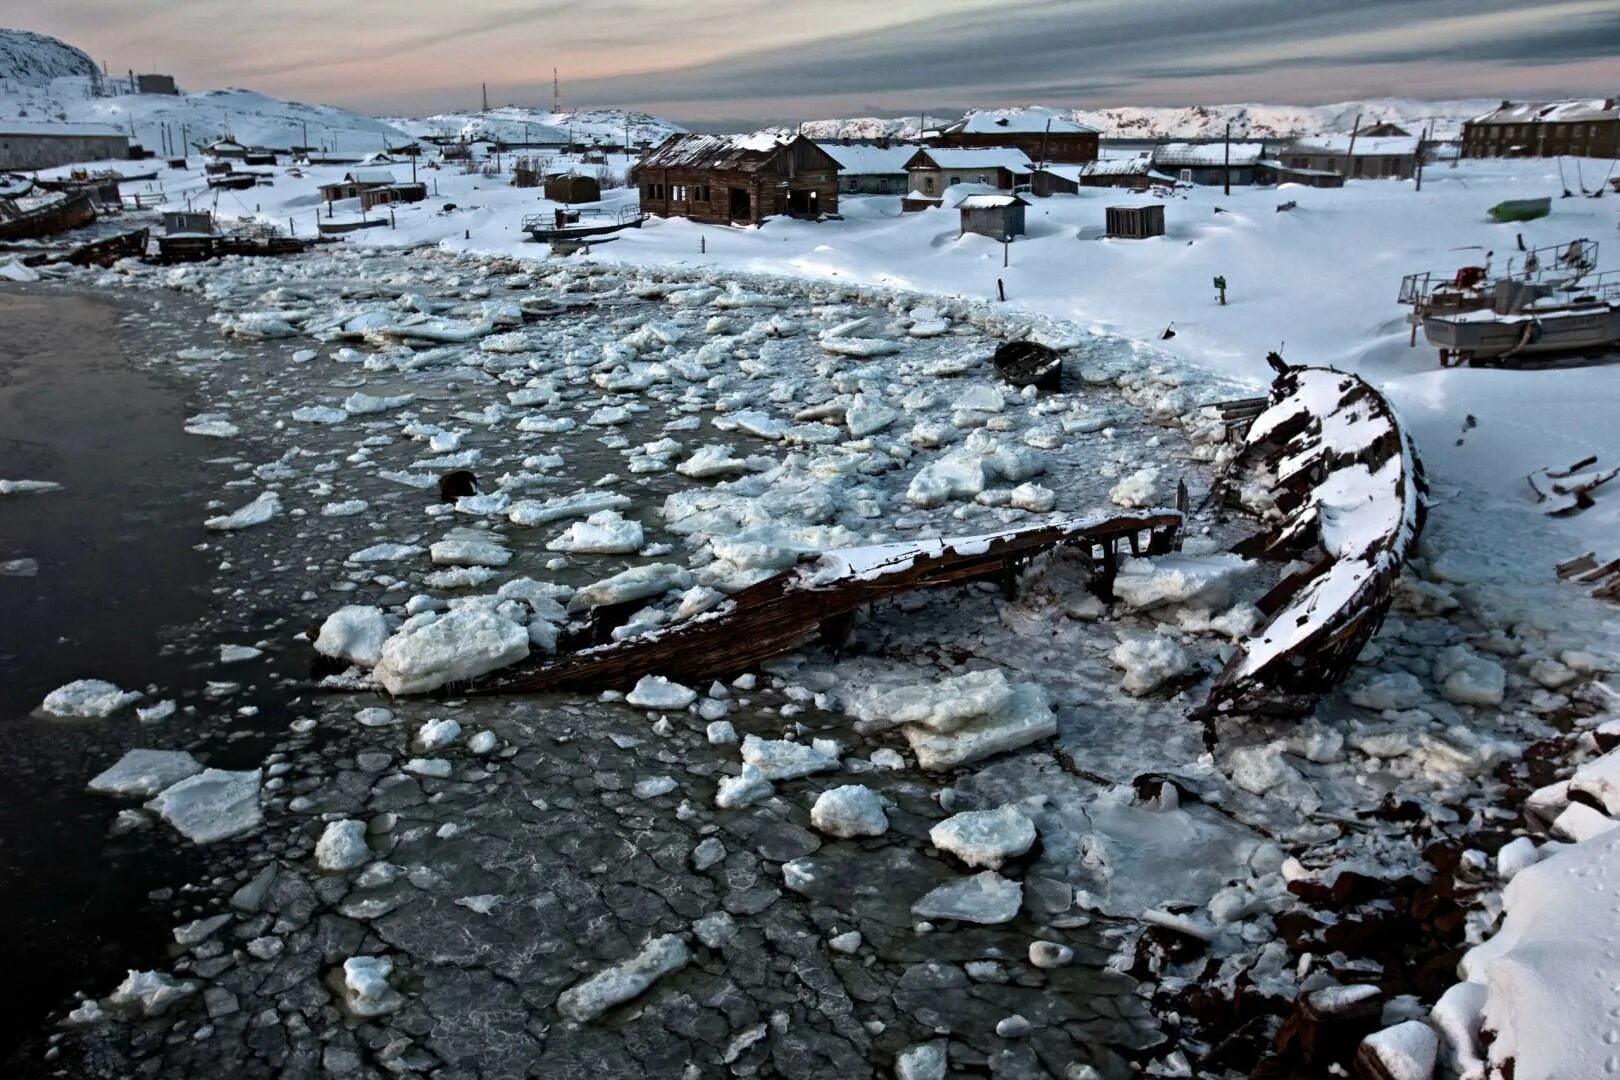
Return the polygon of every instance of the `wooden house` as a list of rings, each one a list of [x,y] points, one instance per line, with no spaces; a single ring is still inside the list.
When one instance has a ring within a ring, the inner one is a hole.
[[[1183,182],[1201,185],[1221,185],[1228,183],[1245,186],[1255,184],[1257,166],[1262,157],[1263,147],[1261,143],[1214,142],[1206,143],[1174,142],[1161,145],[1152,152],[1153,168]]]
[[[1051,165],[1036,168],[1030,175],[1030,194],[1043,197],[1059,194],[1077,194],[1082,187],[1107,187],[1143,191],[1155,185],[1172,186],[1177,182],[1175,178],[1154,170],[1150,156],[1145,154],[1135,157],[1102,159],[1082,165]]]
[[[341,181],[322,185],[318,188],[322,201],[329,204],[341,200],[360,197],[363,191],[373,188],[381,188],[395,185],[396,181],[391,171],[379,168],[354,169],[346,174]]]
[[[839,163],[839,190],[845,194],[904,195],[908,190],[907,164],[917,148],[907,145],[841,142],[818,142],[820,148]]]
[[[1401,126],[1392,122],[1383,122],[1360,127],[1356,132],[1357,136],[1384,137],[1409,136],[1413,134]]]
[[[215,231],[212,212],[207,211],[163,211],[162,220],[165,234],[211,234]]]
[[[930,145],[940,148],[981,148],[1014,149],[1020,151],[1031,161],[1066,164],[1081,164],[1098,159],[1099,132],[1056,110],[1028,107],[1008,109],[971,111],[960,120],[941,128],[929,139]]]
[[[1346,178],[1361,179],[1411,179],[1416,172],[1420,140],[1415,136],[1378,136],[1330,134],[1297,139],[1277,155],[1282,164],[1290,168],[1323,172],[1336,171]]]
[[[972,184],[1009,192],[1028,182],[1032,164],[1022,150],[983,148],[977,149],[933,148],[916,149],[906,163],[908,192],[903,205],[904,210],[921,209],[940,205],[945,189],[961,184]]]
[[[244,159],[247,153],[247,147],[233,139],[223,138],[206,145],[203,149],[205,154],[218,159],[229,159],[240,160]]]
[[[1320,188],[1341,188],[1344,184],[1344,176],[1337,171],[1313,169],[1287,165],[1277,160],[1263,159],[1256,163],[1256,185],[1291,184]]]
[[[1610,158],[1620,157],[1620,104],[1614,98],[1591,100],[1515,104],[1505,101],[1494,111],[1464,122],[1460,154],[1464,157],[1544,157],[1565,155]]]
[[[582,174],[568,173],[548,176],[545,181],[543,194],[546,199],[562,203],[593,203],[601,200],[601,189],[599,180],[593,176]]]
[[[997,240],[1006,241],[1025,234],[1025,211],[1028,204],[1019,196],[1012,194],[974,194],[962,199],[957,205],[960,215],[959,237],[971,233],[987,236]]]
[[[631,182],[639,188],[641,209],[645,213],[717,223],[762,224],[767,217],[784,215],[814,220],[837,212],[839,163],[807,137],[767,131],[748,135],[730,136],[681,133],[672,135],[644,155],[631,170]]]
[[[366,211],[378,206],[400,203],[411,203],[424,201],[427,197],[427,184],[418,182],[403,182],[361,188],[358,195],[362,212]]]
[[[1165,235],[1164,204],[1113,205],[1105,208],[1106,237],[1118,239],[1143,239]]]

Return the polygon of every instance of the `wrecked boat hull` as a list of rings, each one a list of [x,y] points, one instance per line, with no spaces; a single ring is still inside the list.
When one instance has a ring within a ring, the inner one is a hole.
[[[1431,315],[1423,319],[1424,336],[1448,358],[1460,363],[1510,359],[1517,356],[1586,352],[1620,346],[1620,303],[1598,303],[1538,315],[1529,313],[1496,317]]]

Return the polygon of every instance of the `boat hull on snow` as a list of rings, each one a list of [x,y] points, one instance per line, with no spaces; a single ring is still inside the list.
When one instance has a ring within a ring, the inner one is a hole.
[[[1620,303],[1597,302],[1544,312],[1527,311],[1506,316],[1489,311],[1429,315],[1422,320],[1426,340],[1442,351],[1443,358],[1458,363],[1502,361],[1521,356],[1588,352],[1620,346]]]

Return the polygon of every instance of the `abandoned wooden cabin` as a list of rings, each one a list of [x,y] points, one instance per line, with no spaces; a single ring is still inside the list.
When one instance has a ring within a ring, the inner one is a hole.
[[[990,148],[1019,150],[1032,161],[1067,164],[1082,164],[1098,159],[1099,132],[1056,110],[1037,108],[971,111],[960,120],[941,128],[929,138],[930,145],[940,148]]]
[[[364,188],[359,194],[360,207],[363,212],[376,207],[398,203],[411,203],[425,201],[428,194],[427,184],[420,182],[403,182],[377,187]]]
[[[1294,184],[1319,188],[1339,188],[1344,186],[1344,175],[1336,170],[1311,169],[1287,165],[1278,160],[1263,159],[1256,163],[1256,185],[1269,185]]]
[[[1106,236],[1113,239],[1144,239],[1165,235],[1164,204],[1153,203],[1149,204],[1108,206],[1105,210]]]
[[[1035,168],[1029,177],[1030,194],[1043,197],[1061,194],[1077,194],[1082,187],[1111,187],[1142,191],[1156,185],[1172,186],[1177,182],[1174,177],[1156,171],[1153,167],[1151,157],[1145,154],[1137,157],[1102,159],[1082,165],[1051,165]]]
[[[1461,157],[1544,157],[1566,155],[1611,158],[1620,158],[1620,102],[1613,98],[1604,99],[1518,104],[1504,101],[1497,109],[1463,123]]]
[[[1006,241],[1025,234],[1025,211],[1028,204],[1019,196],[1011,194],[977,194],[967,196],[956,205],[960,213],[959,237],[969,233],[987,236],[997,240]]]
[[[584,174],[567,173],[548,176],[545,181],[543,192],[546,199],[567,204],[578,203],[593,203],[601,200],[601,183],[596,177]]]
[[[1248,186],[1257,183],[1258,164],[1263,155],[1263,144],[1256,142],[1227,144],[1223,142],[1198,143],[1172,142],[1157,147],[1151,155],[1154,168],[1183,182],[1204,186],[1230,184]]]
[[[1323,172],[1336,172],[1350,179],[1411,179],[1416,173],[1420,140],[1415,136],[1377,136],[1329,134],[1297,139],[1277,155],[1285,167]]]
[[[248,151],[247,147],[231,138],[221,138],[202,147],[204,154],[219,159],[244,160]]]
[[[212,212],[206,211],[164,211],[162,215],[163,226],[165,234],[211,234],[215,231]]]
[[[1013,191],[1027,183],[1032,166],[1027,154],[1017,149],[938,149],[925,147],[915,151],[906,164],[908,190],[902,208],[908,212],[941,205],[945,189],[962,184],[970,184],[999,191]]]
[[[363,192],[373,189],[389,187],[397,183],[391,171],[383,168],[362,168],[347,172],[341,181],[320,185],[318,189],[322,201],[329,204],[342,200],[361,197]]]
[[[1366,125],[1356,130],[1356,136],[1361,137],[1381,137],[1410,136],[1412,133],[1396,123],[1384,122]]]
[[[838,212],[839,164],[813,141],[802,136],[762,132],[749,135],[727,136],[682,133],[670,136],[640,159],[631,171],[631,182],[638,188],[643,213],[715,223],[761,224],[769,217],[782,215],[813,220]]]
[[[907,163],[916,151],[916,146],[852,142],[823,142],[816,144],[840,165],[839,187],[842,194],[903,195],[908,191]]]

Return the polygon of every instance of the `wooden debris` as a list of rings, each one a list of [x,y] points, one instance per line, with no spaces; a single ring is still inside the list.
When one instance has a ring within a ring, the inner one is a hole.
[[[1297,716],[1311,712],[1318,697],[1342,680],[1387,613],[1396,579],[1423,526],[1426,490],[1416,451],[1385,398],[1358,376],[1327,368],[1291,367],[1273,353],[1268,359],[1278,373],[1267,406],[1250,423],[1244,447],[1218,489],[1230,496],[1237,475],[1267,473],[1277,477],[1271,491],[1275,525],[1236,547],[1243,555],[1305,561],[1307,565],[1284,579],[1257,603],[1269,621],[1241,644],[1193,717],[1209,725],[1219,716],[1247,714]]]
[[[1527,475],[1527,481],[1538,502],[1545,505],[1545,512],[1550,516],[1565,517],[1577,514],[1596,504],[1591,493],[1620,474],[1620,468],[1596,469],[1597,456],[1588,456],[1564,469],[1539,469]]]
[[[473,688],[474,693],[530,692],[560,688],[587,689],[625,688],[646,674],[671,674],[687,680],[720,677],[744,671],[819,637],[836,650],[851,627],[853,612],[878,600],[917,590],[994,579],[1010,590],[1020,569],[1037,555],[1059,547],[1076,549],[1091,558],[1093,590],[1109,596],[1122,551],[1134,556],[1167,554],[1178,548],[1183,515],[1166,509],[1079,520],[977,536],[880,545],[804,555],[797,566],[735,593],[718,608],[649,633],[555,657],[541,657],[498,673]],[[611,634],[613,620],[630,616],[645,600],[598,611],[588,623],[566,628],[564,638],[601,642]]]

